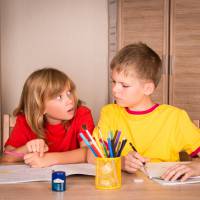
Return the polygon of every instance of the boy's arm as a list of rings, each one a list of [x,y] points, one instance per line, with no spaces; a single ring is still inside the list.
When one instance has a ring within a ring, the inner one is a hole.
[[[162,178],[165,180],[169,180],[173,181],[178,179],[182,181],[184,181],[193,176],[200,176],[200,153],[198,153],[198,158],[193,158],[191,163],[187,164],[178,164],[174,166],[169,168],[161,177]]]

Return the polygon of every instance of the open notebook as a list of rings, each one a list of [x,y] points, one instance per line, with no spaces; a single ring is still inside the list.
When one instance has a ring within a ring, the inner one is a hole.
[[[94,176],[95,174],[95,166],[91,164],[83,163],[79,164],[75,164],[59,165],[55,165],[50,167],[42,168],[30,168],[29,166],[25,165],[0,165],[0,184],[21,183],[25,182],[40,181],[50,181],[51,179],[52,170],[59,171],[65,171],[66,175],[66,176],[78,174],[86,175],[90,175]]]
[[[160,178],[160,177],[168,168],[173,166],[179,163],[182,164],[187,164],[190,162],[161,162],[159,163],[147,163],[145,166],[146,172],[147,170],[147,176],[148,174],[149,178],[155,181],[160,184],[165,185],[172,185],[187,184],[196,183],[200,183],[200,176],[192,177],[187,180],[183,182],[179,181],[181,180],[171,181],[166,181]]]

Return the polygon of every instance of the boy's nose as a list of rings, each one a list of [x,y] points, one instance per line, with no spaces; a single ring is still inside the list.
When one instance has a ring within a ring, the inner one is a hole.
[[[114,93],[115,92],[116,94],[116,92],[120,92],[121,89],[120,88],[119,84],[115,84],[112,89]]]

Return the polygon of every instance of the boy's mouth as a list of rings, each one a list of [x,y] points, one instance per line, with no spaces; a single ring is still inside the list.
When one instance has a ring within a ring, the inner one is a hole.
[[[122,99],[123,98],[115,97],[113,98],[117,101],[121,101]]]

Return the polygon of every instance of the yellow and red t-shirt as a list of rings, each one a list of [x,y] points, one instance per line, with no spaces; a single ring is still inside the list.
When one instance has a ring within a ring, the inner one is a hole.
[[[183,150],[192,155],[197,154],[200,150],[200,131],[192,122],[185,111],[175,107],[168,105],[156,105],[150,109],[146,111],[138,112],[131,111],[116,104],[110,104],[103,107],[101,112],[100,119],[98,124],[103,134],[104,140],[106,140],[108,136],[108,132],[111,131],[115,132],[117,130],[121,131],[120,140],[124,137],[128,140],[127,144],[123,150],[122,155],[126,155],[130,151],[132,151],[129,142],[133,144],[141,155],[148,158],[153,162],[162,161],[179,161],[179,152]],[[99,137],[98,129],[96,127],[92,135]]]

